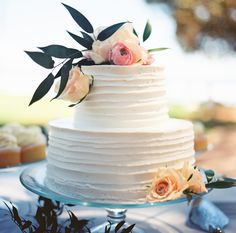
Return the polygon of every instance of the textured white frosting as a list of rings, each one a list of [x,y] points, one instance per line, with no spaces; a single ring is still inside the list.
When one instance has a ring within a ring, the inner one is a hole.
[[[80,129],[94,129],[101,128],[106,129],[123,128],[121,129],[133,128],[137,130],[137,128],[151,128],[157,124],[159,124],[168,118],[168,113],[166,93],[164,81],[163,68],[152,66],[132,65],[134,66],[121,66],[101,65],[99,66],[86,66],[82,67],[83,73],[94,76],[94,83],[91,91],[83,102],[76,106],[76,109],[74,119],[74,126]]]
[[[144,201],[148,188],[151,183],[156,171],[159,167],[168,166],[181,167],[185,161],[194,162],[193,153],[193,135],[192,124],[186,121],[174,119],[167,120],[163,124],[148,131],[112,131],[84,131],[74,128],[72,120],[64,119],[50,122],[50,129],[48,155],[48,166],[46,184],[52,189],[64,194],[83,199],[93,199],[97,201],[129,202],[136,201]]]
[[[57,120],[50,123],[49,145],[48,152],[48,165],[45,182],[48,187],[55,191],[69,196],[86,200],[112,202],[143,202],[153,179],[158,168],[168,166],[180,168],[187,161],[194,164],[193,137],[193,129],[192,124],[184,120],[170,119],[167,112],[166,96],[163,71],[160,67],[133,65],[135,66],[98,66],[82,67],[83,73],[94,76],[94,85],[85,100],[76,107],[74,118]]]

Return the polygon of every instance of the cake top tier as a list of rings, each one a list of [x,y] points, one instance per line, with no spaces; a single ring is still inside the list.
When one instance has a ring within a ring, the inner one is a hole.
[[[82,72],[93,77],[93,86],[84,101],[75,108],[74,123],[75,128],[86,129],[91,128],[96,129],[100,128],[114,130],[127,129],[149,129],[158,126],[168,119],[168,112],[166,96],[165,84],[164,80],[163,69],[156,66],[143,66],[139,65],[127,66],[105,66],[82,66]]]

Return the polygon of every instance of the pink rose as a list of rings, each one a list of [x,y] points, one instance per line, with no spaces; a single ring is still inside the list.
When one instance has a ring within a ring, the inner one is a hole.
[[[121,42],[117,42],[112,48],[109,52],[108,59],[111,62],[116,65],[130,65],[134,63],[134,60],[132,52],[125,44]]]
[[[77,102],[83,98],[84,96],[88,94],[89,90],[89,77],[85,75],[82,74],[79,67],[75,67],[71,69],[69,75],[69,79],[65,88],[59,98],[65,100],[67,100],[73,102]],[[57,83],[55,87],[55,91],[58,92],[60,83],[61,82]]]

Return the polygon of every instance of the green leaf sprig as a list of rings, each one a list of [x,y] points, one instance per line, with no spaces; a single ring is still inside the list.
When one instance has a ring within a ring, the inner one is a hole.
[[[39,65],[47,69],[52,69],[48,76],[44,79],[36,89],[29,104],[30,105],[38,101],[44,97],[49,91],[54,83],[54,79],[60,78],[60,85],[57,95],[51,100],[57,99],[63,92],[66,86],[68,81],[69,72],[74,65],[80,67],[83,65],[94,65],[94,62],[84,57],[83,52],[87,50],[91,50],[94,42],[96,40],[104,41],[111,36],[121,27],[127,22],[117,23],[106,28],[99,33],[96,39],[94,33],[94,28],[90,22],[82,13],[66,4],[62,3],[62,4],[68,11],[77,24],[83,31],[80,31],[81,35],[78,35],[71,32],[67,31],[70,36],[81,46],[85,48],[85,50],[80,50],[66,47],[66,46],[54,44],[48,46],[42,47],[37,47],[42,51],[25,51],[28,56],[35,62]],[[59,64],[55,65],[54,58],[59,59],[63,59]],[[74,59],[78,59],[80,60],[74,63]],[[54,73],[57,67],[57,72],[55,75]],[[79,103],[74,104],[69,106],[74,106]]]

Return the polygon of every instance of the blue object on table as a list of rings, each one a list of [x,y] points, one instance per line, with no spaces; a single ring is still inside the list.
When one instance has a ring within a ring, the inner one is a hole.
[[[204,199],[200,198],[198,198],[193,202],[189,217],[190,222],[196,225],[202,229],[208,232],[217,232],[216,229],[223,229],[229,222],[229,218],[216,206],[212,203]]]

